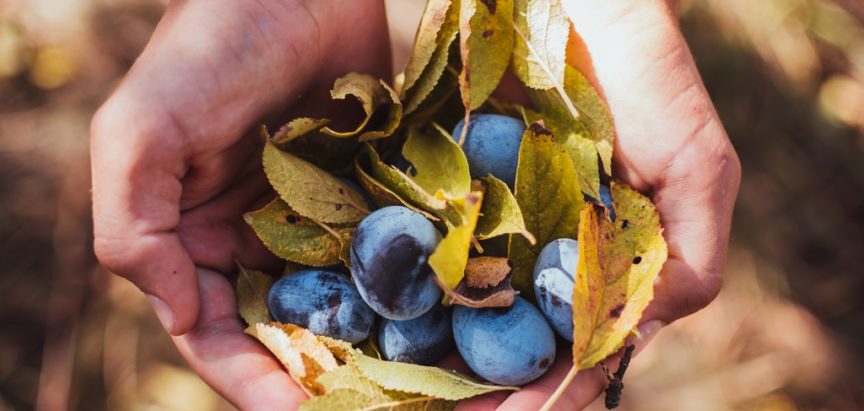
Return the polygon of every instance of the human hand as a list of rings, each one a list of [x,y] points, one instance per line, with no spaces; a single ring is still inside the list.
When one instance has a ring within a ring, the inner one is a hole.
[[[151,41],[119,87],[94,117],[91,132],[95,249],[100,261],[110,270],[129,279],[148,295],[155,311],[185,359],[207,383],[241,410],[287,409],[297,405],[306,396],[258,342],[243,333],[232,288],[223,274],[234,271],[234,258],[247,266],[272,267],[277,263],[242,220],[242,213],[263,205],[272,195],[261,166],[259,136],[246,133],[264,120],[301,105],[303,114],[315,114],[329,99],[328,90],[336,78],[353,70],[388,79],[390,72],[389,44],[383,4],[380,0],[335,1],[269,0],[246,2],[188,0],[171,2]]]
[[[642,346],[664,325],[697,311],[712,301],[720,289],[728,244],[732,212],[740,179],[740,164],[702,82],[692,57],[666,0],[624,1],[571,0],[564,3],[584,44],[575,55],[575,62],[600,91],[610,107],[616,126],[614,175],[652,198],[659,212],[669,250],[669,257],[655,286],[655,297],[643,316],[637,346]],[[458,409],[485,410],[527,410],[540,408],[564,378],[572,364],[569,348],[558,351],[559,357],[552,369],[540,379],[511,395],[495,393],[463,402]],[[606,376],[597,368],[579,373],[557,404],[556,409],[582,409],[593,401],[606,386]]]

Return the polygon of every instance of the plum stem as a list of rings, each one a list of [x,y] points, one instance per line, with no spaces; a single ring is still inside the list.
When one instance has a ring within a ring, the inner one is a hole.
[[[574,363],[570,370],[554,392],[550,397],[544,404],[540,410],[541,411],[549,411],[560,398],[564,393],[564,392],[574,380],[579,371],[578,366]]]

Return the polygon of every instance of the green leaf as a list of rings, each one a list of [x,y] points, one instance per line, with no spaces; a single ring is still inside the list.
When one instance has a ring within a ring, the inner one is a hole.
[[[513,51],[513,63],[514,71],[527,87],[538,89],[552,89],[563,90],[566,64],[566,50],[569,34],[570,24],[561,4],[561,0],[515,0],[514,24],[516,33],[516,41]]]
[[[438,283],[444,288],[451,290],[457,286],[464,276],[474,232],[478,219],[482,201],[482,193],[469,193],[464,198],[452,200],[463,217],[461,223],[452,228],[429,257],[428,263],[435,273]]]
[[[537,242],[533,245],[523,237],[511,236],[509,244],[509,257],[513,264],[513,286],[529,299],[533,299],[532,275],[536,260],[543,246],[556,239],[563,238],[574,238],[578,233],[579,214],[584,206],[584,202],[575,168],[569,156],[554,140],[550,132],[544,128],[541,123],[533,123],[526,130],[520,149],[515,188],[515,196],[523,214],[526,229],[536,237]]]
[[[533,235],[526,229],[522,213],[515,198],[505,183],[492,175],[474,181],[474,191],[483,191],[484,199],[480,212],[480,216],[474,234],[477,239],[484,240],[506,234],[519,234],[523,236],[533,245],[536,241]]]
[[[365,395],[370,398],[385,401],[390,399],[379,385],[366,378],[358,368],[353,364],[346,364],[322,375],[318,378],[318,382],[322,385],[327,393],[337,390],[344,389],[351,389]]]
[[[403,363],[384,361],[365,356],[357,357],[355,364],[365,376],[385,389],[455,401],[497,391],[508,390],[517,391],[518,387],[499,386],[482,384],[455,372],[432,367]]]
[[[435,41],[434,50],[427,65],[418,79],[412,82],[413,73],[409,74],[408,68],[413,67],[410,58],[405,73],[405,86],[403,95],[406,101],[405,108],[405,114],[414,113],[439,85],[449,63],[451,46],[455,42],[459,29],[459,8],[460,0],[454,0],[448,3],[448,7],[445,19]],[[416,53],[420,44],[416,42],[412,56]],[[422,53],[427,53],[434,48],[430,47]],[[431,6],[431,1],[427,8]]]
[[[321,396],[311,398],[303,402],[298,411],[331,411],[335,410],[344,411],[438,411],[451,410],[456,404],[452,402],[437,400],[431,397],[411,396],[406,396],[382,400],[353,389],[338,389]]]
[[[560,142],[565,143],[569,139],[569,135],[574,134],[593,141],[600,156],[606,174],[611,175],[611,164],[615,131],[611,113],[602,98],[582,73],[568,64],[565,69],[564,87],[566,91],[566,95],[578,111],[578,118],[572,114],[559,93],[549,90],[527,90],[529,97],[533,104],[539,111],[550,130],[553,130]]]
[[[271,321],[270,313],[267,302],[267,297],[270,289],[277,279],[260,271],[252,270],[247,269],[238,263],[239,274],[237,279],[236,290],[238,311],[240,315],[247,324],[251,326],[260,323],[266,323]]]
[[[583,210],[578,236],[579,248],[579,260],[576,273],[573,298],[574,334],[573,352],[575,364],[581,369],[590,368],[616,351],[623,345],[627,336],[634,330],[646,307],[653,297],[653,287],[668,254],[657,211],[649,199],[623,184],[613,181],[612,191],[617,217],[615,223],[609,219],[605,208],[593,204]]]
[[[366,145],[367,155],[358,162],[360,168],[371,178],[396,196],[400,201],[433,215],[438,215],[448,207],[444,199],[437,198],[425,190],[410,177],[396,168],[385,164],[371,145]],[[372,192],[373,196],[377,194]]]
[[[510,61],[510,57],[514,47],[513,0],[462,0],[460,12],[460,47],[463,66],[460,75],[460,87],[463,103],[467,112],[481,106],[497,87]]]
[[[436,125],[432,127],[411,127],[408,131],[408,137],[402,149],[403,155],[413,166],[416,173],[412,176],[414,181],[428,192],[435,193],[441,190],[452,196],[461,196],[471,192],[471,181],[467,159],[462,149],[453,139],[449,137],[446,131]]]
[[[409,203],[366,172],[361,164],[362,159],[358,159],[355,163],[355,170],[359,182],[370,196],[375,204],[379,207],[384,207],[393,205],[402,206],[409,208],[416,212],[423,214],[426,218],[435,221],[440,221],[437,217],[425,211],[420,209]]]
[[[326,227],[296,213],[283,201],[277,198],[261,209],[244,215],[244,219],[253,229],[268,249],[278,256],[289,261],[301,264],[320,267],[335,264],[340,261],[340,254],[354,232],[354,227]]]
[[[404,71],[404,83],[403,90],[408,90],[412,88],[426,69],[433,57],[433,55],[437,50],[437,40],[439,37],[439,32],[445,24],[451,4],[451,0],[429,0],[426,5],[424,12],[417,30],[413,47]]]
[[[271,184],[283,200],[297,213],[313,220],[328,223],[352,223],[361,221],[369,212],[363,196],[353,188],[325,171],[302,159],[279,149],[269,141],[264,148],[263,159],[264,170]]]

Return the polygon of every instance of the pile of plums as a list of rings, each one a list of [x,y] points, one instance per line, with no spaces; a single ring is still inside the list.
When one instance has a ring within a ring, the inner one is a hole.
[[[537,307],[518,295],[511,307],[501,308],[446,307],[440,304],[442,293],[427,262],[443,237],[433,224],[422,215],[405,207],[392,206],[379,209],[368,215],[358,226],[350,246],[350,275],[338,269],[306,269],[284,277],[274,284],[268,295],[269,309],[274,320],[300,325],[314,333],[356,343],[366,340],[375,328],[377,316],[383,317],[377,324],[377,344],[383,357],[388,360],[428,365],[437,362],[455,346],[469,367],[482,378],[501,385],[523,385],[543,375],[555,360],[556,333],[565,340],[573,341],[572,302],[573,282],[578,256],[577,242],[572,239],[558,239],[545,245],[536,263],[533,278]],[[525,127],[521,121],[506,116],[486,114],[473,116],[463,146],[473,178],[492,174],[513,187],[520,143]],[[463,133],[461,122],[452,133],[457,138]]]

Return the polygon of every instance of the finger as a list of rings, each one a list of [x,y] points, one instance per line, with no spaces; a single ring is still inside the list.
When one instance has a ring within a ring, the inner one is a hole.
[[[198,321],[188,333],[173,339],[181,354],[195,371],[216,391],[239,409],[246,410],[262,410],[293,409],[307,396],[289,376],[273,356],[259,343],[243,332],[244,327],[238,318],[233,289],[225,277],[209,270],[200,270],[199,279],[202,301],[201,309]]]

